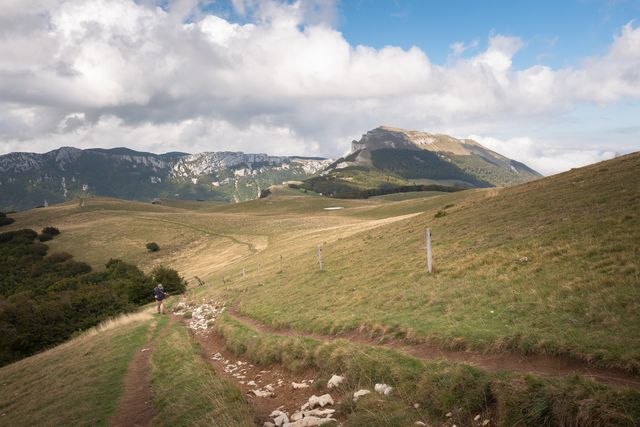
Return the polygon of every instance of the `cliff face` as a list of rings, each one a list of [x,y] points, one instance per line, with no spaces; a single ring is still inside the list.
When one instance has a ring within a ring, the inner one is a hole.
[[[12,153],[0,156],[0,210],[18,210],[31,208],[48,202],[55,203],[91,195],[109,196],[137,200],[149,200],[159,197],[170,197],[192,199],[198,198],[218,200],[241,201],[257,197],[260,189],[292,179],[306,179],[331,163],[325,159],[315,159],[234,152],[209,152],[193,154],[179,153],[156,154],[139,152],[123,148],[82,150],[70,147],[64,147],[44,154],[28,153]]]

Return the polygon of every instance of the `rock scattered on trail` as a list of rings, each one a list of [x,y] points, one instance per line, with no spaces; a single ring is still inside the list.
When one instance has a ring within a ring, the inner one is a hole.
[[[334,374],[330,379],[327,384],[327,388],[332,389],[330,388],[338,387],[345,379],[345,377]]]
[[[353,394],[353,401],[356,402],[360,399],[359,398],[368,394],[370,394],[370,390],[365,389],[361,389]]]
[[[291,384],[293,389],[297,389],[308,388],[309,386],[310,385],[304,382],[299,383],[293,382]]]
[[[374,385],[374,390],[379,393],[388,396],[392,391],[393,389],[394,388],[386,384],[381,384],[379,383]]]
[[[325,394],[321,396],[312,395],[309,399],[308,402],[303,405],[301,409],[303,411],[314,408],[317,406],[323,407],[327,405],[333,405],[334,403],[332,398],[329,394]]]
[[[212,303],[214,302],[199,304],[182,302],[178,302],[173,309],[174,314],[179,315],[184,315],[189,311],[191,314],[191,318],[189,319],[188,326],[197,333],[205,333],[210,327],[219,315],[224,312],[225,308],[224,304]]]
[[[420,426],[426,426],[426,423],[425,423],[421,421],[417,421],[413,424]]]

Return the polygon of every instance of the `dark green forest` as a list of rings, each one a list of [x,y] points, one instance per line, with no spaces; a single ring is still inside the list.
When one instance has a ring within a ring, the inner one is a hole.
[[[48,246],[42,242],[42,235],[47,240],[54,237],[56,229],[48,227],[41,233],[28,229],[0,233],[0,367],[67,340],[76,333],[96,325],[107,318],[133,310],[153,300],[152,288],[161,280],[166,290],[172,294],[184,292],[186,283],[175,270],[159,267],[148,276],[135,266],[119,260],[109,260],[104,271],[93,271],[88,264],[75,261],[71,255],[64,252],[48,253]]]

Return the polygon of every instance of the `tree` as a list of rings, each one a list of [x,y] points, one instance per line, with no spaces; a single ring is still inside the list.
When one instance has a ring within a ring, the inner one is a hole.
[[[173,269],[167,268],[163,266],[159,266],[153,270],[152,275],[153,282],[156,284],[162,284],[166,292],[171,293],[183,293],[186,289],[186,282],[183,277],[179,275],[177,271]]]
[[[147,248],[149,252],[155,252],[159,250],[160,249],[158,244],[154,242],[151,242],[146,244],[146,248]]]

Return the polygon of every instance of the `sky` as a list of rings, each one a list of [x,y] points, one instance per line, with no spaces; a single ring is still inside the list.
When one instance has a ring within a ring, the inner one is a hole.
[[[640,150],[640,0],[475,1],[377,0],[0,0],[0,154],[17,151],[46,152],[65,145],[81,148],[124,146],[141,151],[162,152],[242,151],[274,154],[337,157],[349,150],[351,141],[374,127],[385,125],[474,139],[547,175]]]

